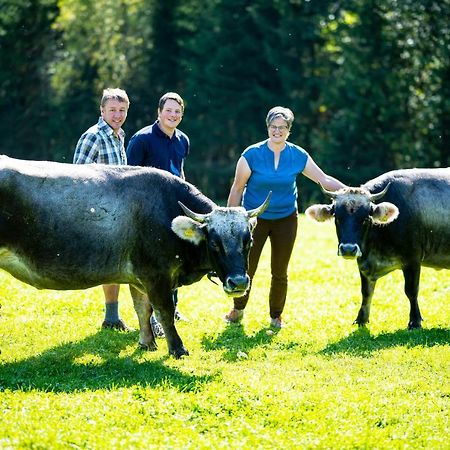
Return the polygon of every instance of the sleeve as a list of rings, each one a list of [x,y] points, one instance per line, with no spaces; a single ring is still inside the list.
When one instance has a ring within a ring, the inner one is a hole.
[[[88,164],[97,162],[98,152],[98,143],[96,135],[91,133],[84,133],[80,138],[78,142],[74,153],[73,162],[75,164]]]
[[[253,147],[249,146],[251,147],[247,147],[243,152],[241,156],[245,158],[248,164],[249,168],[253,171],[254,161],[255,152],[253,151]]]
[[[300,168],[299,173],[302,173],[304,170],[306,166],[309,156],[308,152],[304,149],[302,147],[296,146],[295,147],[297,150],[298,161]]]
[[[127,160],[127,165],[140,166],[145,166],[144,156],[145,152],[144,144],[143,140],[138,137],[140,136],[134,135],[130,140],[128,144],[126,152]]]

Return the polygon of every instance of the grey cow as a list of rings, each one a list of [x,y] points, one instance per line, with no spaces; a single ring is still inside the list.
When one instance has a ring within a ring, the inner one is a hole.
[[[370,308],[376,282],[379,278],[396,269],[402,269],[405,282],[405,292],[410,302],[409,328],[420,328],[422,320],[418,302],[418,297],[421,266],[442,269],[450,269],[450,168],[440,169],[409,169],[392,171],[367,182],[359,188],[349,188],[336,193],[323,191],[334,200],[331,205],[313,205],[306,210],[306,214],[317,221],[322,221],[334,217],[339,244],[338,254],[346,258],[357,258],[361,281],[362,304],[355,322],[359,325],[364,325],[369,322]],[[382,198],[382,203],[375,203]]]
[[[51,162],[26,161],[0,156],[0,267],[22,281],[39,289],[83,289],[107,283],[129,284],[140,327],[140,346],[150,350],[157,349],[149,321],[153,308],[158,314],[165,332],[169,353],[177,358],[188,354],[174,325],[174,308],[170,292],[179,286],[194,283],[212,270],[217,274],[227,295],[240,296],[248,289],[247,258],[251,243],[251,230],[253,219],[267,207],[269,199],[260,207],[248,212],[241,208],[219,207],[192,185],[166,172],[154,168],[96,165],[75,165]]]

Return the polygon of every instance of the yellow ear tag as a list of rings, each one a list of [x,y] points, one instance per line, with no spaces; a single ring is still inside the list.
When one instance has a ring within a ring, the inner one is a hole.
[[[185,237],[190,238],[194,237],[194,231],[192,229],[188,228],[186,229],[185,229],[184,233]]]

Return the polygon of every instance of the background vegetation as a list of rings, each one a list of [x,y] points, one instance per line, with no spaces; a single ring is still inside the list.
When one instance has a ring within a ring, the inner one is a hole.
[[[15,280],[3,272],[0,276],[0,296],[2,304],[0,323],[0,449],[228,449],[448,449],[450,396],[450,301],[450,271],[422,270],[420,304],[425,321],[423,330],[407,331],[408,307],[400,271],[379,280],[374,297],[370,327],[359,330],[352,324],[360,305],[359,278],[355,262],[337,258],[333,224],[318,224],[302,219],[290,271],[290,284],[284,317],[289,327],[268,336],[268,300],[269,252],[265,250],[242,326],[226,325],[222,318],[232,304],[220,288],[205,280],[180,290],[180,309],[191,321],[180,323],[177,328],[191,355],[181,360],[169,359],[165,341],[158,339],[159,347],[155,353],[137,350],[138,332],[120,333],[101,329],[103,299],[100,287],[84,291],[39,291]],[[121,312],[127,323],[137,328],[137,319],[125,286],[122,290]]]
[[[125,128],[128,137],[155,118],[157,98],[168,89],[178,91],[186,99],[187,108],[182,127],[191,137],[192,149],[186,168],[187,178],[216,200],[226,198],[238,156],[247,145],[266,137],[264,120],[267,109],[278,104],[292,108],[297,115],[291,139],[305,147],[324,169],[347,183],[357,185],[382,172],[401,167],[449,166],[450,153],[450,0],[211,0],[207,2],[194,0],[0,0],[0,153],[28,159],[51,159],[70,162],[77,139],[83,131],[97,121],[100,92],[105,86],[120,86],[128,91],[132,104]],[[303,199],[308,201],[319,192],[312,185],[305,182]]]

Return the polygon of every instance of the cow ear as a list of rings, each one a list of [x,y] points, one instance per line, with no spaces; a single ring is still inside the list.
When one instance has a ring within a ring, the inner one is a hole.
[[[374,223],[378,225],[383,225],[388,224],[392,222],[397,218],[399,214],[399,210],[394,204],[387,202],[383,202],[373,206],[372,212],[371,216]]]
[[[179,237],[184,240],[192,243],[196,245],[199,245],[201,241],[205,239],[205,233],[203,229],[204,227],[203,225],[185,216],[178,216],[172,220],[171,227],[173,232]]]
[[[305,214],[308,218],[319,222],[323,222],[332,219],[334,211],[333,205],[315,204],[317,205],[312,205],[306,209]]]

